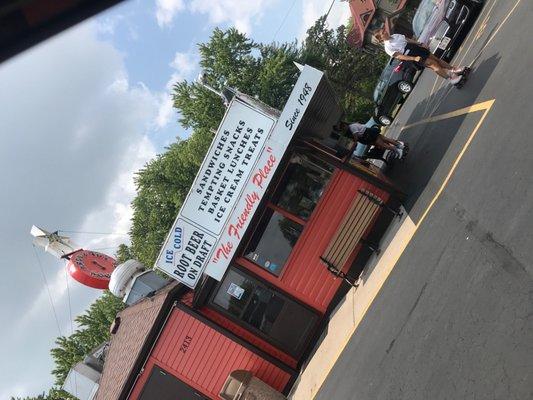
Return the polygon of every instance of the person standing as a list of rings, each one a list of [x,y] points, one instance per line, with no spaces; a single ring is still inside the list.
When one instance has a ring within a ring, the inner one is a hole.
[[[379,127],[368,127],[363,124],[357,123],[358,122],[349,123],[342,121],[332,127],[338,132],[348,132],[360,143],[367,145],[372,145],[383,150],[389,150],[395,152],[400,159],[405,157],[408,145],[401,141],[385,137],[386,136],[381,135]]]
[[[399,60],[406,61],[410,61],[414,62],[421,67],[426,67],[431,69],[437,74],[447,80],[452,84],[456,86],[462,82],[470,70],[468,67],[455,67],[438,58],[429,51],[424,45],[406,37],[401,34],[394,34],[390,35],[386,29],[383,28],[375,32],[374,37],[379,41],[383,43],[385,51],[388,55]]]

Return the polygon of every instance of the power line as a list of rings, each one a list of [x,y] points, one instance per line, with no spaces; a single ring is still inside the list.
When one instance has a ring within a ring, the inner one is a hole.
[[[56,324],[59,334],[59,336],[63,336],[61,332],[61,330],[55,307],[52,298],[48,283],[47,282],[46,275],[44,274],[44,270],[35,247],[35,245],[32,245],[35,257],[36,257],[41,273],[44,282],[48,295],[51,306]]]
[[[325,19],[327,19],[329,15],[336,0],[332,0],[332,3],[331,3],[329,8],[326,14]]]
[[[126,236],[130,235],[128,233],[118,232],[94,232],[80,231],[62,230],[58,230],[59,233],[87,234],[100,235],[113,235]]]
[[[286,21],[287,18],[295,4],[297,0],[294,0],[289,8],[282,21],[275,33],[273,37],[272,42],[274,41],[277,35]]]
[[[283,19],[272,38],[272,42],[274,41],[277,35],[278,34],[285,23],[297,0],[294,0],[291,5],[288,9]],[[332,1],[325,16],[326,21],[328,17],[336,0],[332,0]]]
[[[65,277],[67,293],[68,303],[69,317],[70,321],[71,333],[72,335],[74,332],[73,321],[72,314],[71,299],[69,285],[69,277],[68,272],[66,267],[65,269]]]

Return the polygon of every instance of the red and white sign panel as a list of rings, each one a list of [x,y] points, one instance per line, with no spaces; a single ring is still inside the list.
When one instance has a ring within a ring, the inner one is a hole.
[[[194,288],[203,272],[220,280],[228,266],[242,237],[250,222],[317,87],[323,74],[314,68],[305,66],[277,123],[274,116],[237,98],[233,100],[229,107],[197,176],[156,261],[156,267],[189,287]]]

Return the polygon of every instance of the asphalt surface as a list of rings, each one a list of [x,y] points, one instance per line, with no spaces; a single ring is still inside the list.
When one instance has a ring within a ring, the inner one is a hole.
[[[395,166],[390,174],[407,193],[405,206],[413,222],[420,225],[377,297],[318,393],[315,399],[425,399],[533,399],[533,73],[533,0],[487,0],[484,9],[455,59],[455,63],[472,63],[473,71],[466,86],[458,90],[435,78],[431,71],[425,71],[388,132],[408,141],[412,147],[407,160]],[[477,104],[477,111],[450,113]],[[425,122],[436,115],[443,118]]]

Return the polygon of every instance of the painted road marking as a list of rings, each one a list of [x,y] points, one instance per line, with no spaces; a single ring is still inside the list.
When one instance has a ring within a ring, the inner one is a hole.
[[[297,389],[291,398],[294,400],[314,398],[317,394],[358,327],[403,253],[430,211],[445,189],[460,162],[479,130],[494,104],[495,99],[487,101],[437,116],[431,117],[403,127],[402,131],[419,125],[432,123],[468,114],[482,111],[483,113],[479,121],[474,128],[463,147],[454,161],[448,173],[420,219],[416,225],[408,216],[402,224],[397,233],[380,258],[373,272],[354,294],[358,299],[354,299],[353,307],[354,313],[350,329],[341,346],[337,346],[338,341],[332,340],[326,344],[335,348],[327,349],[335,356],[331,357],[326,354],[319,356],[319,349],[307,367],[310,376],[301,379]],[[324,364],[328,364],[324,369]]]
[[[483,47],[481,50],[481,52],[487,47],[494,38],[501,28],[507,21],[521,1],[522,0],[518,0],[515,4],[511,10],[504,19],[499,25],[495,32],[493,33],[487,42]]]
[[[483,8],[481,12],[480,18],[483,17],[480,23],[480,25],[469,45],[460,58],[457,63],[458,65],[462,65],[463,61],[469,53],[472,46],[476,41],[480,39],[488,24],[493,9],[497,2],[498,1],[494,0],[488,9],[488,3]],[[487,47],[494,38],[501,28],[507,21],[522,0],[517,0],[517,1],[497,28],[489,38],[487,42],[481,49],[478,54],[469,64],[470,68],[472,66],[479,56]],[[437,84],[439,81],[439,77],[436,77],[432,88],[430,92],[430,97],[436,90],[440,90],[446,81],[447,80],[441,79],[438,89],[436,89]],[[429,115],[433,114],[440,105],[442,101],[449,93],[449,91],[442,96],[441,96],[440,100],[432,110]],[[458,51],[458,56],[462,52],[464,45],[462,45]],[[429,101],[424,112],[425,116],[430,105]]]

